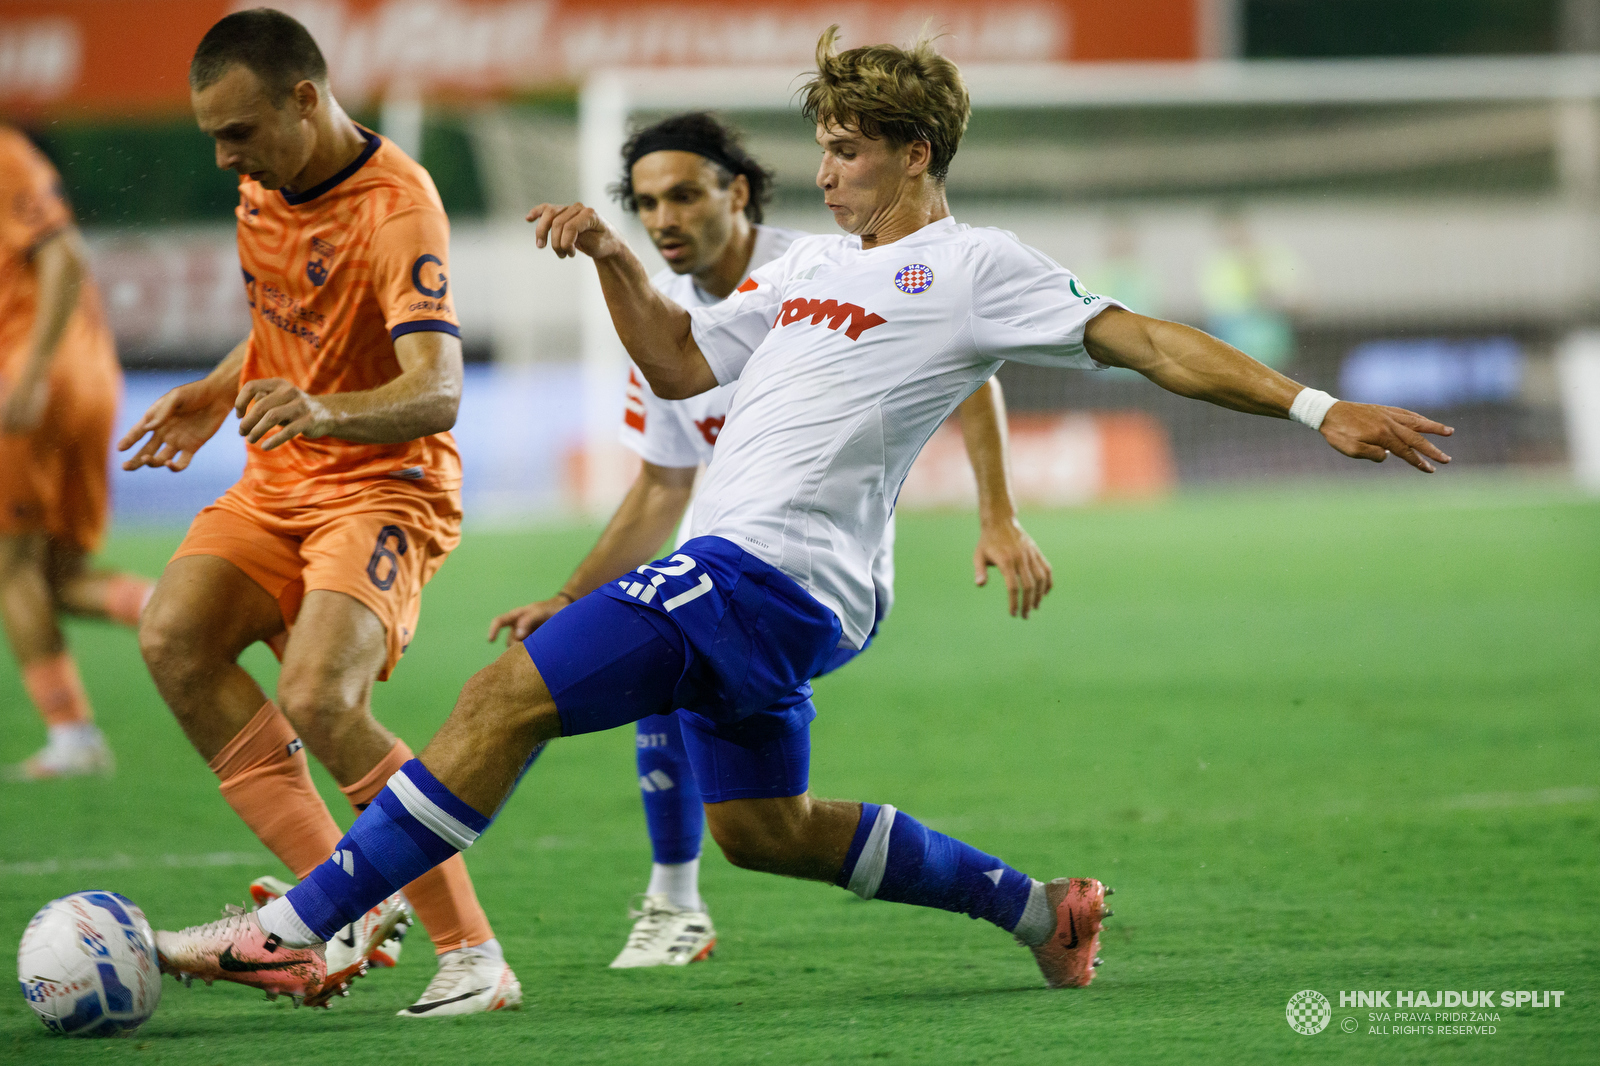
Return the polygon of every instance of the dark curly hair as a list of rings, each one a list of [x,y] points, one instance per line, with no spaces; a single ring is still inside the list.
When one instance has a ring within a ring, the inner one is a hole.
[[[701,155],[716,169],[720,188],[726,189],[736,175],[743,175],[749,184],[750,196],[744,212],[751,222],[760,223],[763,219],[763,206],[770,198],[775,173],[761,166],[747,151],[737,131],[708,112],[698,111],[676,115],[634,130],[622,150],[623,167],[620,181],[607,190],[632,214],[638,209],[631,176],[632,165],[645,155],[662,150],[681,150]]]

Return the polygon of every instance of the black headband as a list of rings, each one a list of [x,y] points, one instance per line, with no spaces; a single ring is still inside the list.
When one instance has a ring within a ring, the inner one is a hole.
[[[641,134],[632,146],[625,161],[627,172],[631,174],[631,167],[644,156],[660,151],[681,151],[695,154],[721,167],[733,176],[745,173],[745,168],[728,157],[717,140],[687,131],[666,131],[652,130]]]

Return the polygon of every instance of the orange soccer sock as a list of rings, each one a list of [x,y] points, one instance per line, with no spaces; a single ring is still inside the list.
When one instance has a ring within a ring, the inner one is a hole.
[[[57,727],[86,724],[93,721],[93,714],[76,665],[70,653],[63,652],[23,666],[24,687],[47,725],[53,729]]]
[[[220,789],[226,801],[268,848],[299,878],[303,878],[334,851],[342,835],[310,778],[307,757],[293,727],[270,700],[208,765],[221,781]]]
[[[430,936],[438,953],[481,945],[494,937],[486,915],[478,901],[462,856],[458,853],[405,886],[404,892]],[[390,752],[360,782],[340,788],[358,813],[365,809],[406,762],[413,758],[413,753],[403,741],[397,740]]]
[[[105,595],[107,615],[111,620],[132,627],[137,627],[141,613],[153,590],[155,584],[147,579],[131,575],[115,574],[107,580]]]

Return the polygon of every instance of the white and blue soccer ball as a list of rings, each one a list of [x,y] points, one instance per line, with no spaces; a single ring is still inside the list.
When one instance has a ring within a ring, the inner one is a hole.
[[[153,1014],[160,999],[161,983],[153,932],[142,911],[123,895],[107,891],[86,891],[72,894],[47,903],[31,920],[21,940],[18,955],[18,974],[23,996],[42,1022],[54,1032],[75,1036],[109,1036],[135,1029]]]

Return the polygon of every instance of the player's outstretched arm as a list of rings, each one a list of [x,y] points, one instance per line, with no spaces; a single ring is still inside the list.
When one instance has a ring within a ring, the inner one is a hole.
[[[579,203],[561,205],[545,203],[532,208],[526,219],[534,224],[537,246],[548,246],[562,259],[581,253],[593,258],[613,322],[622,343],[659,398],[681,399],[708,391],[719,383],[692,336],[688,313],[653,287],[643,265],[621,237],[594,210]]]
[[[130,471],[146,466],[180,471],[186,468],[199,448],[212,437],[227,416],[239,387],[239,380],[248,344],[248,339],[240,342],[218,366],[203,379],[174,388],[157,400],[118,443],[118,451],[127,451],[148,435],[136,453],[123,463],[123,469]]]
[[[564,607],[606,583],[654,559],[684,515],[692,495],[696,468],[664,467],[644,461],[641,471],[596,543],[555,596],[500,614],[490,622],[488,640],[493,643],[502,629],[507,629],[507,646],[526,637]]]
[[[38,244],[30,255],[29,266],[35,274],[37,297],[27,356],[0,402],[0,432],[21,434],[32,432],[41,422],[48,402],[50,369],[60,341],[77,306],[83,278],[87,272],[87,261],[81,237],[75,226],[69,225]]]
[[[1287,418],[1303,386],[1219,340],[1191,327],[1139,315],[1117,308],[1107,308],[1087,324],[1084,341],[1089,354],[1101,363],[1134,369],[1169,391],[1247,413]],[[1339,401],[1326,411],[1318,430],[1333,448],[1348,456],[1382,462],[1391,452],[1425,473],[1434,473],[1433,462],[1448,463],[1451,458],[1423,435],[1451,436],[1453,429],[1403,408]]]
[[[245,384],[238,392],[233,405],[240,418],[240,433],[269,451],[300,435],[310,438],[332,437],[355,443],[399,443],[450,430],[455,423],[462,391],[463,361],[460,339],[445,332],[427,331],[404,334],[393,341],[401,373],[383,385],[369,390],[313,396],[282,379],[256,379]]]
[[[999,382],[991,377],[958,408],[964,442],[978,487],[980,535],[973,557],[976,585],[985,586],[990,565],[998,568],[1006,586],[1010,615],[1027,618],[1053,586],[1051,565],[1017,519],[1011,482],[1004,400]]]

